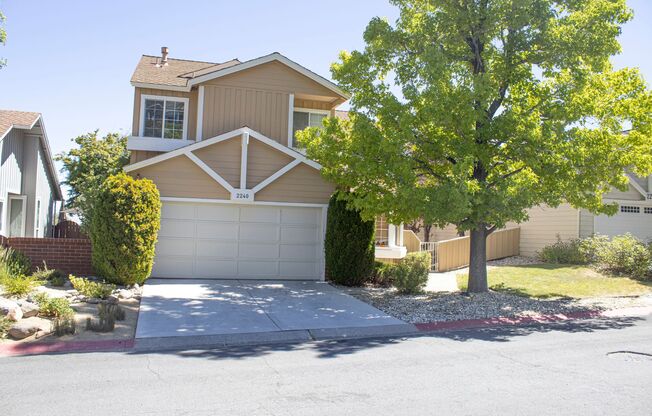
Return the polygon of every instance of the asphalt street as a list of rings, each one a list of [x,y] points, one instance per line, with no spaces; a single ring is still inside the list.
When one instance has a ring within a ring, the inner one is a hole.
[[[409,338],[319,342],[225,349],[143,353],[93,353],[0,358],[0,415],[360,415],[648,415],[652,413],[652,317],[616,318],[547,325],[448,332]]]

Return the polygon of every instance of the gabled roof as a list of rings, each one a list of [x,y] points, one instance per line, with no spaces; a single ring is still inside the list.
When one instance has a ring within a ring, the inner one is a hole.
[[[214,79],[274,61],[279,62],[302,74],[346,99],[350,98],[349,94],[340,89],[336,84],[313,72],[277,52],[244,62],[236,59],[219,64],[210,62],[190,61],[168,58],[168,65],[160,66],[160,57],[144,55],[136,68],[131,80],[132,85],[142,87],[158,87],[164,89],[170,89],[182,91],[190,91],[193,86]]]
[[[29,130],[40,125],[40,130],[39,135],[42,147],[45,154],[46,164],[51,177],[56,200],[63,200],[63,196],[57,174],[57,171],[54,164],[41,113],[9,110],[0,110],[0,141],[13,129]]]

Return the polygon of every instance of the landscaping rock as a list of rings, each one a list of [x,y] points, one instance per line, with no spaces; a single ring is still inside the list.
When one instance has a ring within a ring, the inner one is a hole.
[[[123,299],[128,299],[132,298],[134,294],[133,293],[132,291],[126,289],[122,289],[118,291],[118,298]]]
[[[20,307],[22,311],[23,315],[23,318],[29,318],[38,315],[39,311],[39,307],[35,304],[30,302],[24,301],[20,303]]]
[[[9,299],[0,297],[0,315],[6,316],[8,319],[16,321],[20,320],[23,316],[23,312],[17,302]]]
[[[35,317],[31,317],[16,323],[9,329],[8,334],[15,339],[23,339],[39,332],[46,334],[50,333],[52,330],[52,326],[50,321],[42,318]]]
[[[79,294],[79,292],[75,289],[70,289],[66,291],[66,292],[72,296],[78,296]]]
[[[72,296],[64,289],[58,289],[50,288],[42,286],[40,286],[35,289],[36,292],[41,293],[45,293],[51,298],[66,298]],[[28,298],[29,301],[33,301],[33,297],[30,295]]]
[[[102,301],[103,303],[116,304],[120,301],[119,300],[118,296],[114,295],[110,295],[106,299]]]

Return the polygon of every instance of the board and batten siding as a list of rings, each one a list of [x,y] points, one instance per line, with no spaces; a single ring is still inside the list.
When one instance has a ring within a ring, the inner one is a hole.
[[[46,167],[45,154],[39,140],[37,156],[37,164],[34,209],[34,220],[31,235],[35,237],[48,237],[52,236],[52,223],[54,216],[54,208],[52,181]],[[37,209],[38,201],[40,201],[40,209]],[[38,220],[37,222],[36,215],[38,210]],[[39,228],[36,226],[38,221]]]
[[[141,101],[141,95],[150,95],[167,97],[188,98],[189,100],[189,107],[187,112],[188,120],[187,124],[188,128],[187,138],[190,140],[196,140],[197,113],[198,103],[198,91],[195,89],[189,92],[183,92],[135,87],[134,100],[134,105],[132,131],[132,136],[141,136],[140,125]]]
[[[22,137],[23,133],[13,128],[0,142],[1,149],[0,172],[0,198],[5,199],[8,193],[20,194],[22,189],[23,155]]]
[[[239,188],[240,181],[241,161],[241,155],[242,143],[241,136],[235,136],[235,137],[216,144],[193,151],[193,153],[198,157],[212,169],[225,179],[229,184],[235,188]]]
[[[256,201],[286,202],[328,204],[330,197],[335,189],[333,185],[325,181],[317,170],[304,164],[300,164],[254,195]]]

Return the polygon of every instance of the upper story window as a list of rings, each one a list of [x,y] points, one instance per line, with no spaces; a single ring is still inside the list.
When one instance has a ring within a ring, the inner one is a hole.
[[[141,133],[143,137],[148,137],[170,139],[187,139],[187,124],[188,98],[183,98],[143,95],[141,101]]]
[[[324,118],[328,117],[329,113],[330,112],[323,110],[295,109],[293,115],[293,123],[292,138],[294,147],[298,147],[297,145],[296,132],[304,129],[308,127],[321,127]]]

